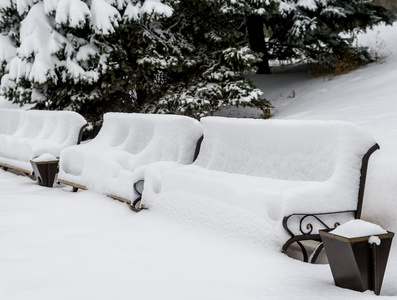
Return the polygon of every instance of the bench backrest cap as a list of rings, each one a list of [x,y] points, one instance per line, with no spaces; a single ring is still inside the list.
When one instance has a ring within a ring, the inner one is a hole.
[[[204,138],[196,164],[207,168],[234,173],[267,177],[278,179],[312,181],[325,181],[339,168],[352,167],[357,164],[361,165],[361,159],[369,148],[375,144],[375,140],[369,133],[358,126],[349,122],[337,121],[257,119],[241,119],[218,117],[206,117],[201,119],[204,129]]]
[[[0,109],[0,134],[13,134],[17,129],[21,121],[22,115],[24,112],[23,110],[15,109]]]
[[[171,160],[183,163],[191,163],[193,159],[195,146],[202,133],[202,126],[200,122],[190,117],[177,115],[148,114],[130,113],[105,113],[103,125],[100,131],[90,144],[96,147],[114,147],[139,156],[140,163],[142,164],[158,160]],[[130,163],[135,166],[137,162]]]
[[[56,111],[34,110],[28,110],[23,116],[22,122],[15,134],[18,136],[35,139],[37,141],[42,141],[46,140],[50,142],[58,144],[61,148],[72,145],[77,143],[79,138],[80,130],[86,123],[86,120],[78,113],[71,111]]]

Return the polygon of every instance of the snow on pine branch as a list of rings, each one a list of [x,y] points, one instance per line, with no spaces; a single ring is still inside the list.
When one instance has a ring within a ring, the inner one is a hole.
[[[86,61],[87,60],[91,57],[94,57],[100,54],[98,47],[92,44],[87,44],[85,45],[80,47],[76,54],[76,60],[80,62]]]
[[[278,2],[281,0],[253,0],[255,1],[249,0],[231,0],[229,1],[223,1],[219,4],[220,1],[213,1],[217,5],[221,5],[220,12],[227,14],[234,14],[237,12],[248,13],[258,15],[263,15],[267,13],[269,7],[271,7],[274,2]]]
[[[5,9],[9,8],[13,5],[13,1],[11,0],[4,0],[0,1],[0,9]]]
[[[345,18],[346,16],[346,10],[343,9],[339,7],[328,6],[330,7],[326,7],[323,11],[322,9],[321,15],[324,15],[332,17]]]
[[[56,23],[67,25],[73,28],[80,28],[84,26],[87,19],[91,19],[91,13],[86,3],[79,0],[58,0],[59,2],[56,8],[56,12],[55,19]]]
[[[16,53],[16,48],[11,40],[8,36],[0,35],[0,64],[6,62],[10,61],[11,58],[15,57]]]
[[[289,32],[289,34],[296,38],[297,38],[307,33],[316,29],[317,28],[316,19],[317,18],[310,18],[306,16],[302,15],[301,15],[296,18],[292,27]]]
[[[106,34],[112,33],[116,30],[114,28],[118,26],[118,22],[121,20],[121,16],[118,10],[114,7],[104,0],[92,0],[91,8],[92,18],[92,26],[96,33]]]
[[[1,0],[1,2],[6,2],[2,5],[4,5],[4,7],[10,7],[13,5],[15,6],[20,16],[26,14],[33,5],[41,1],[39,0]]]
[[[279,5],[279,10],[283,16],[287,13],[288,13],[302,9],[314,11],[318,9],[321,5],[325,7],[329,6],[329,3],[334,2],[334,0],[297,0],[299,1],[291,0],[280,0]]]
[[[58,51],[61,50],[65,41],[63,37],[52,28],[51,20],[46,15],[44,11],[44,3],[42,2],[34,5],[21,23],[20,36],[21,45],[18,49],[18,57],[22,60],[26,60],[31,66],[31,68],[22,68],[22,66],[27,66],[27,64],[21,64],[19,59],[17,65],[20,72],[17,77],[24,77],[38,83],[44,83],[50,78],[55,79],[56,77],[54,70],[56,64],[58,60],[53,54]]]
[[[315,10],[317,7],[317,2],[324,2],[326,1],[310,0],[299,0],[298,2],[297,0],[296,6],[297,6],[305,8],[312,10]]]
[[[151,18],[159,16],[169,17],[173,14],[173,9],[169,6],[165,4],[158,0],[147,0],[142,4],[141,2],[135,3],[130,2],[127,7],[124,13],[123,18],[129,21],[136,21],[140,19],[144,16],[148,16]]]
[[[46,14],[49,15],[56,11],[58,4],[60,0],[43,0],[44,4],[44,9]]]

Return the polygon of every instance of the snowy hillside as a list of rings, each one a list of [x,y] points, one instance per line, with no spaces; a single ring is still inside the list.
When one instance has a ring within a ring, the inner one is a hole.
[[[124,204],[89,191],[72,192],[70,187],[58,185],[51,189],[42,187],[27,178],[0,169],[0,299],[12,300],[95,299],[237,299],[378,299],[371,290],[362,293],[336,287],[328,264],[306,264],[282,254],[272,234],[257,243],[249,243],[255,231],[248,220],[242,220],[238,227],[235,222],[205,223],[215,213],[201,208],[201,214],[196,214],[194,199],[184,199],[190,207],[191,217],[166,205],[136,214]],[[378,224],[388,230],[397,232],[397,156],[397,25],[393,27],[379,27],[359,39],[364,45],[375,45],[378,39],[385,43],[378,49],[387,56],[382,63],[369,65],[346,75],[335,78],[312,78],[303,66],[271,75],[254,76],[253,79],[275,105],[274,119],[310,119],[351,121],[368,130],[375,138],[382,149],[373,154],[370,160],[364,205],[363,218]],[[380,295],[397,298],[397,245],[394,242]],[[9,103],[0,100],[0,107],[9,107]]]

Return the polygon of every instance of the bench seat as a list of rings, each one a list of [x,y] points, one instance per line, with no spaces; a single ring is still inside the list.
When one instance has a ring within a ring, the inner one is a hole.
[[[157,196],[163,193],[189,193],[209,197],[252,212],[261,216],[267,216],[274,220],[280,220],[281,214],[282,204],[280,200],[287,193],[297,191],[300,189],[308,188],[311,182],[286,180],[239,174],[207,169],[196,165],[191,165],[185,166],[165,164],[160,168],[161,162],[148,167],[145,173],[145,179],[142,205],[148,208],[155,204]],[[157,181],[161,178],[161,182]]]

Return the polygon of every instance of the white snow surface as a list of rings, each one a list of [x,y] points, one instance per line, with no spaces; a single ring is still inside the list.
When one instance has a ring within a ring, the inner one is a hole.
[[[340,236],[348,238],[353,238],[367,236],[386,234],[388,232],[380,226],[376,224],[362,220],[356,219],[358,220],[352,220],[345,223],[333,229],[330,233]]]
[[[202,125],[196,120],[185,116],[167,115],[113,113],[106,113],[104,117],[104,123],[98,135],[91,142],[66,148],[61,152],[59,179],[78,184],[106,195],[114,195],[126,199],[133,200],[137,197],[133,189],[133,184],[141,179],[138,175],[141,171],[136,173],[137,168],[144,169],[146,165],[156,161],[172,161],[184,164],[190,164],[193,160],[197,142],[202,135]]]
[[[33,159],[32,160],[32,161],[37,162],[46,162],[57,161],[59,158],[50,153],[44,153],[39,156]]]
[[[0,299],[22,300],[34,299],[242,299],[380,299],[372,291],[358,292],[335,286],[329,266],[325,264],[306,264],[280,253],[279,245],[287,237],[273,234],[276,225],[270,222],[248,219],[246,213],[230,219],[221,217],[228,214],[236,216],[235,208],[231,206],[227,212],[212,204],[220,218],[213,219],[214,213],[188,194],[174,204],[163,200],[152,209],[135,214],[126,205],[90,191],[70,192],[70,187],[58,185],[51,189],[43,187],[27,178],[0,170]],[[395,158],[397,143],[397,98],[395,88],[397,73],[397,25],[390,27],[378,27],[360,37],[361,43],[372,45],[381,37],[385,46],[377,49],[389,54],[383,63],[373,64],[336,78],[311,78],[303,68],[291,72],[252,77],[276,107],[275,119],[341,120],[352,122],[370,132],[381,147],[370,159],[362,219],[377,224],[389,231],[397,231],[397,204],[395,200],[397,185],[397,162]],[[397,248],[393,243],[380,295],[397,299]],[[0,106],[9,105],[0,100]]]

